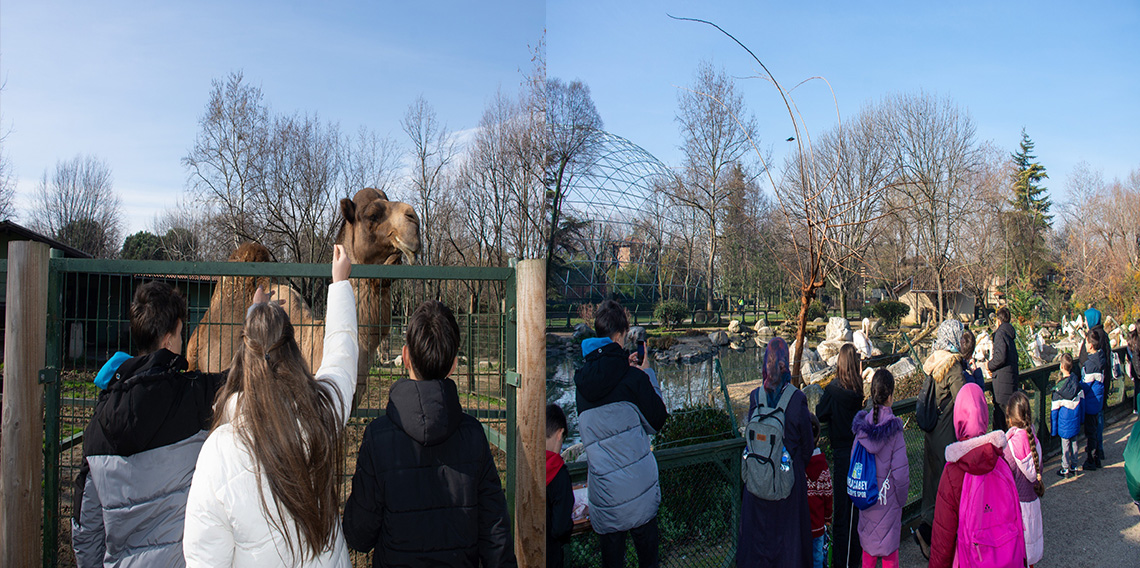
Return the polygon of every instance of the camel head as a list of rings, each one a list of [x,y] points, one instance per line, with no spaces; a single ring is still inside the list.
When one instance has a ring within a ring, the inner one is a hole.
[[[344,245],[353,264],[382,264],[389,265],[400,264],[406,255],[409,264],[413,264],[420,249],[419,219],[411,206],[401,202],[389,201],[384,192],[374,188],[366,188],[357,192],[353,199],[343,198],[340,202],[343,224],[337,237],[337,243]]]

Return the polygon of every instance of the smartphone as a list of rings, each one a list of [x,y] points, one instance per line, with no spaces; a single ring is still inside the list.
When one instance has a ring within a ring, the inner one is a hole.
[[[645,356],[646,348],[645,342],[639,341],[637,344],[637,357],[638,365],[644,365]]]

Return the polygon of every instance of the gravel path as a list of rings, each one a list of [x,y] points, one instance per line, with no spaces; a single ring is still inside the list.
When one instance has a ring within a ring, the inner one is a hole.
[[[1129,417],[1105,428],[1104,439],[1106,456],[1104,469],[1080,474],[1070,479],[1062,479],[1055,474],[1060,467],[1059,456],[1046,463],[1044,479],[1047,489],[1042,504],[1045,533],[1045,554],[1037,568],[1059,567],[1078,568],[1140,566],[1140,513],[1128,494],[1124,474],[1122,454],[1136,417]],[[907,532],[900,547],[900,566],[915,567],[927,564]]]

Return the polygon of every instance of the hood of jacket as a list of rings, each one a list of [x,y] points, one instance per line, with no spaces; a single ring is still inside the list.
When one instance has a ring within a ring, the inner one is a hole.
[[[879,410],[879,419],[878,423],[873,424],[873,411],[864,410],[859,412],[856,416],[852,427],[856,441],[873,454],[878,454],[885,444],[889,442],[895,434],[900,432],[904,429],[901,420],[893,415],[891,408],[883,406]]]
[[[956,365],[959,367],[957,372],[961,373],[960,362],[963,358],[960,354],[942,350],[932,352],[923,365],[923,370],[935,380],[940,383],[944,381],[947,376]]]
[[[1004,462],[1004,450],[1007,444],[1006,434],[998,429],[977,437],[953,443],[947,446],[945,454],[947,463],[958,463],[969,473],[973,475],[983,475],[992,471],[998,461]]]
[[[185,358],[164,348],[152,353],[121,362],[104,392],[107,396],[107,404],[114,405],[109,411],[98,413],[100,425],[109,441],[124,453],[133,453],[144,447],[155,433],[154,425],[161,424],[170,416],[182,401],[175,388],[169,388],[169,381],[191,380],[177,375],[187,370],[188,364]],[[148,390],[148,396],[135,395],[135,388]],[[146,428],[139,428],[139,424],[150,425]]]
[[[120,351],[114,354],[100,370],[95,378],[94,383],[99,389],[104,390],[108,388],[110,382],[115,376],[121,365],[132,358],[128,353]]]
[[[1072,373],[1057,385],[1054,392],[1054,399],[1073,400],[1077,398],[1081,393],[1080,385],[1081,379],[1079,373]]]
[[[585,367],[589,368],[589,372],[579,373],[576,382],[577,392],[589,401],[596,401],[604,398],[612,392],[621,382],[630,369],[629,358],[625,350],[618,344],[607,338],[594,338],[590,340],[583,341],[583,348],[585,359]],[[587,352],[587,342],[592,343],[597,346]]]
[[[455,383],[449,377],[440,380],[420,381],[409,379],[400,379],[391,387],[386,412],[390,420],[399,428],[414,440],[425,446],[432,446],[447,440],[460,426],[463,414]]]
[[[1102,315],[1100,311],[1095,308],[1089,308],[1084,313],[1087,324],[1090,329],[1102,324]]]

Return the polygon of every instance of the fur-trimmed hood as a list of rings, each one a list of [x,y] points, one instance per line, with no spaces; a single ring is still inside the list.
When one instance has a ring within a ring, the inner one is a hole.
[[[902,420],[894,416],[890,408],[884,406],[879,409],[879,420],[877,424],[872,424],[873,412],[866,410],[860,411],[853,420],[852,428],[856,441],[873,454],[878,454],[885,444],[889,442],[895,434],[902,432],[903,428]]]
[[[999,430],[995,430],[983,435],[958,442],[953,443],[947,446],[945,453],[947,463],[958,463],[964,467],[967,473],[975,475],[982,475],[990,472],[998,461],[1003,459],[1003,452],[1008,442],[1005,433]]]
[[[960,363],[962,359],[961,354],[941,350],[933,351],[923,364],[923,370],[941,384],[953,369],[957,368],[956,372],[961,374],[961,367]]]

